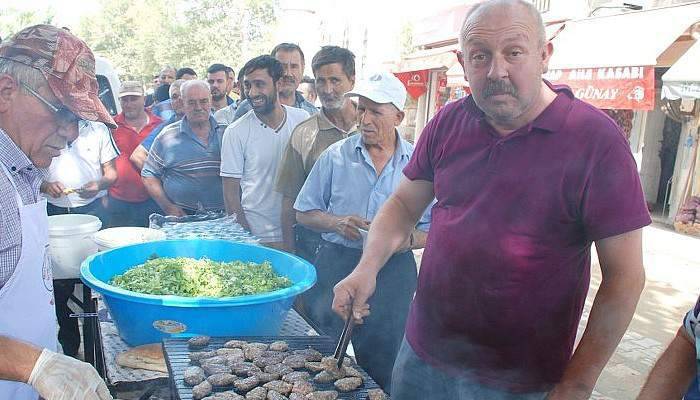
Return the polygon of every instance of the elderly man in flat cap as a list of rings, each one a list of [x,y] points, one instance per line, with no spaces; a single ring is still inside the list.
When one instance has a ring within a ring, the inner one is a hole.
[[[83,399],[91,400],[112,398],[104,382],[90,365],[55,352],[57,344],[52,275],[48,254],[48,223],[45,200],[38,193],[46,169],[64,147],[78,136],[78,120],[98,121],[115,128],[115,123],[98,98],[94,56],[85,43],[65,30],[47,25],[37,25],[25,29],[0,44],[0,311],[0,399],[25,400]]]

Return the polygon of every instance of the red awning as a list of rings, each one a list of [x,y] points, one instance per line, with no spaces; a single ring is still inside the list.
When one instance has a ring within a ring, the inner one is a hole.
[[[602,109],[654,110],[655,84],[654,68],[650,66],[618,67],[551,70],[543,77],[553,83],[566,85],[570,87],[576,97]]]

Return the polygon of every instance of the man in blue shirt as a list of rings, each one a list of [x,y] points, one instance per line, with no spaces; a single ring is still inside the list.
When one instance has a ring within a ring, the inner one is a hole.
[[[224,131],[216,122],[210,112],[211,104],[211,96],[208,84],[200,79],[185,82],[181,87],[185,116],[180,122],[167,126],[155,139],[141,173],[144,184],[149,194],[167,215],[182,216],[202,210],[220,210],[224,209],[222,183],[219,175],[221,160],[221,142]]]
[[[413,145],[401,138],[396,128],[404,117],[406,91],[402,83],[390,73],[380,73],[372,76],[345,96],[359,96],[357,109],[359,133],[331,145],[320,157],[312,169],[294,204],[298,222],[322,234],[322,242],[314,263],[317,268],[318,283],[303,296],[309,316],[325,334],[338,337],[344,324],[331,310],[334,285],[354,269],[362,254],[363,236],[377,212],[399,184],[413,151]],[[373,316],[353,333],[353,346],[359,363],[383,387],[388,390],[393,364],[402,339],[409,305],[416,287],[417,270],[412,250],[423,247],[430,222],[430,213],[428,208],[402,248],[388,260],[378,277],[376,294],[370,301]]]
[[[281,43],[272,50],[271,55],[281,62],[284,68],[284,74],[279,84],[278,91],[278,96],[281,104],[305,110],[311,115],[318,113],[318,109],[304,98],[303,94],[297,90],[302,80],[305,63],[304,55],[301,49],[298,45],[290,43]],[[236,109],[233,120],[228,121],[229,125],[252,109],[250,102],[246,99],[228,107]]]

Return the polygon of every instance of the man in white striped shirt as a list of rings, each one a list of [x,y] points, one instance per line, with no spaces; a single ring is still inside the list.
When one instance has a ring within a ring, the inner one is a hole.
[[[41,184],[41,191],[47,199],[47,215],[76,214],[89,214],[97,217],[105,224],[105,211],[101,199],[107,195],[107,190],[117,179],[115,160],[119,153],[107,126],[101,122],[87,121],[79,121],[79,136],[61,150],[61,154],[52,160],[47,176]],[[80,341],[80,337],[77,319],[68,317],[74,312],[67,303],[74,289],[75,283],[69,280],[61,279],[54,281],[54,293],[59,330],[58,338],[65,354],[77,358]]]

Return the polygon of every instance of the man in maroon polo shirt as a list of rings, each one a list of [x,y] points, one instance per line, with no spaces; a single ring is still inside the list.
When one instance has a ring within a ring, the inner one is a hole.
[[[612,120],[593,107],[576,99],[567,87],[555,87],[541,79],[554,48],[546,42],[541,17],[531,3],[520,0],[488,0],[473,7],[466,16],[460,36],[460,59],[474,95],[445,106],[427,125],[403,174],[407,176],[373,221],[363,256],[355,270],[335,287],[334,310],[344,317],[351,313],[358,322],[370,315],[367,300],[374,291],[377,273],[390,255],[405,241],[421,213],[435,195],[437,200],[419,275],[417,291],[409,313],[405,337],[392,374],[392,397],[405,399],[588,399],[600,374],[632,318],[644,281],[641,228],[650,223],[637,171],[626,140]],[[573,352],[576,333],[589,286],[591,249],[595,242],[603,277],[581,342]]]

